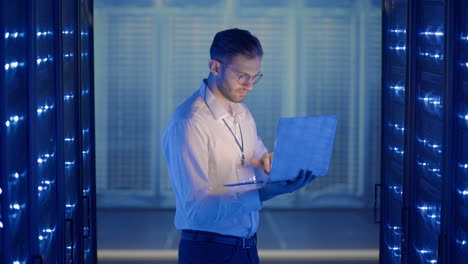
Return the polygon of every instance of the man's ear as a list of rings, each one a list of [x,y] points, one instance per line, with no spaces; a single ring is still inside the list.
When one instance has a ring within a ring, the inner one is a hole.
[[[221,65],[219,61],[212,59],[210,61],[209,59],[208,65],[210,69],[211,73],[213,73],[213,75],[217,76],[220,72],[220,67]]]

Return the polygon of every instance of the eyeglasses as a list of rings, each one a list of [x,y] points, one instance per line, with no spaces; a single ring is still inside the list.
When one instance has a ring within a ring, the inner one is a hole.
[[[219,60],[216,60],[223,64],[227,66],[225,67],[231,69],[231,71],[235,72],[238,76],[238,83],[241,85],[246,85],[252,80],[253,85],[254,85],[260,81],[263,76],[264,75],[260,72],[257,74],[253,76],[250,76],[249,74],[238,72],[240,71],[233,70],[230,66],[223,62]]]

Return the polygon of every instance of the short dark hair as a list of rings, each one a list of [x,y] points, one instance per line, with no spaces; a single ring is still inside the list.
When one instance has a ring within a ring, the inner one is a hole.
[[[225,63],[230,63],[233,57],[240,54],[245,56],[250,59],[256,57],[256,56],[261,57],[263,56],[263,50],[259,40],[256,36],[252,35],[249,31],[236,28],[232,28],[217,33],[214,38],[212,44],[210,48],[210,55],[211,59],[223,59]]]

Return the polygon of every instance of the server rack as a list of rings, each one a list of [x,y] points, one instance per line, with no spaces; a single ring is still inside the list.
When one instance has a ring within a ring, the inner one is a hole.
[[[466,213],[468,209],[466,199],[468,178],[466,173],[467,165],[465,132],[468,118],[466,97],[467,55],[466,46],[467,16],[467,1],[443,0],[419,1],[384,0],[383,5],[383,74],[382,79],[383,101],[382,159],[381,226],[380,263],[466,263],[468,259],[466,243]],[[397,91],[402,92],[396,97]]]
[[[0,176],[0,262],[17,264],[28,263],[96,263],[95,196],[93,102],[92,36],[92,2],[88,0],[49,0],[37,1],[27,0],[11,1],[1,0],[0,5],[0,28],[3,32],[0,36]]]
[[[382,159],[381,163],[382,171],[382,195],[386,198],[382,200],[381,250],[381,263],[401,263],[402,231],[403,189],[405,134],[405,110],[407,73],[407,36],[408,26],[407,19],[408,1],[385,1],[383,11],[383,31],[382,38],[383,42],[382,49],[384,58],[383,63],[382,118],[383,122],[382,127]]]

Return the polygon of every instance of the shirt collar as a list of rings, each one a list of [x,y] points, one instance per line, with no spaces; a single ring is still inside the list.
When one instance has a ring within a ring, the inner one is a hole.
[[[204,79],[201,84],[199,89],[200,95],[205,101],[207,105],[211,111],[215,119],[219,120],[223,118],[230,117],[230,114],[218,100],[207,86],[207,79]],[[243,106],[239,103],[235,103],[231,102],[230,104],[233,114],[234,118],[239,119],[243,119],[245,114],[245,110]]]

